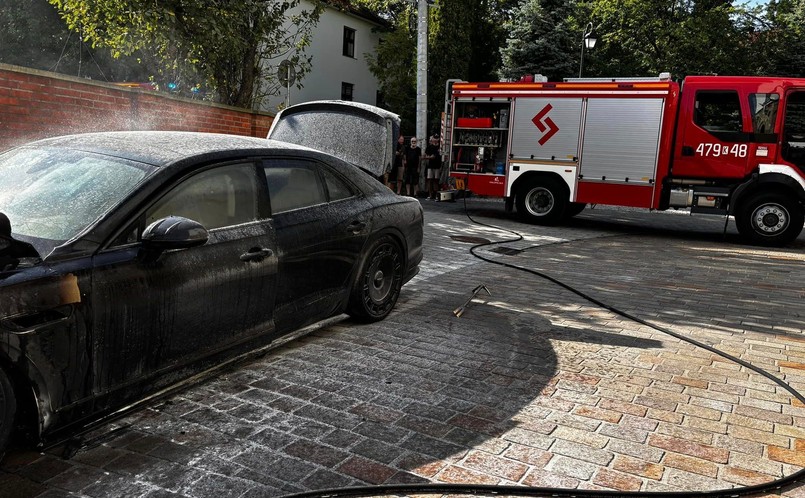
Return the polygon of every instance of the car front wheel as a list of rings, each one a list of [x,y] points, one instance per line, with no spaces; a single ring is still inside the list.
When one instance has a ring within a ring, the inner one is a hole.
[[[401,247],[395,239],[388,235],[384,235],[371,242],[362,263],[352,291],[347,313],[357,320],[368,323],[384,319],[392,310],[398,299],[402,284],[404,268],[404,259]]]
[[[12,384],[1,367],[0,370],[0,460],[3,458],[13,424],[16,410],[16,401]]]
[[[792,197],[780,193],[766,192],[753,195],[742,204],[736,215],[736,224],[739,232],[751,242],[755,244],[767,246],[782,246],[796,239],[803,229],[804,214],[802,206]]]

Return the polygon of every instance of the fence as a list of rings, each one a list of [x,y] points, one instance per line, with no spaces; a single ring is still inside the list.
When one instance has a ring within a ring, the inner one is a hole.
[[[212,103],[175,97],[165,94],[122,87],[110,84],[15,66],[0,64],[0,150],[36,139],[66,134],[101,131],[144,130],[171,130],[221,133],[265,137],[273,119],[272,115]]]

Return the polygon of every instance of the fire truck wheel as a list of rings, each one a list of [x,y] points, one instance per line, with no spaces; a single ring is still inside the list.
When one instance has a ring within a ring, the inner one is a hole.
[[[555,224],[562,220],[568,203],[564,185],[550,178],[537,178],[530,181],[519,189],[516,198],[517,211],[520,216],[531,223],[547,225]]]
[[[586,203],[569,202],[565,212],[565,218],[569,219],[581,213],[586,207]]]
[[[803,229],[804,216],[802,206],[793,198],[782,193],[772,192],[761,192],[753,195],[741,204],[736,214],[736,225],[741,235],[748,239],[752,243],[767,246],[782,246],[796,239]]]
[[[390,312],[397,302],[402,284],[405,260],[400,244],[389,235],[384,235],[371,242],[365,257],[361,264],[350,298],[347,313],[356,320],[366,323],[376,322],[385,318]]]
[[[2,368],[0,368],[0,461],[5,453],[6,446],[11,432],[16,410],[16,402],[13,387]]]

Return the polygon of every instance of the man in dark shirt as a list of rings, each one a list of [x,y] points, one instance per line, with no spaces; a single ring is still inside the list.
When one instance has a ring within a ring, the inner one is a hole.
[[[430,138],[430,142],[425,150],[424,158],[427,160],[427,166],[426,179],[428,195],[428,199],[436,200],[439,189],[439,180],[441,169],[441,156],[439,148],[439,137],[435,135]]]
[[[417,192],[419,177],[419,167],[422,156],[422,150],[417,144],[417,137],[412,137],[410,141],[410,146],[406,150],[405,156],[404,175],[403,181],[404,181],[407,196],[415,196]]]

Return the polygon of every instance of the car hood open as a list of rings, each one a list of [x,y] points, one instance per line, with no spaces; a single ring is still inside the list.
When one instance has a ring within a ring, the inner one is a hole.
[[[380,177],[390,170],[393,161],[395,146],[399,132],[400,119],[398,115],[374,106],[346,101],[313,101],[288,107],[280,112],[274,119],[267,138],[305,146],[324,152],[356,165],[376,177]]]

